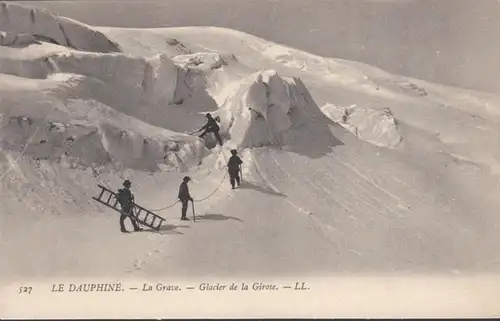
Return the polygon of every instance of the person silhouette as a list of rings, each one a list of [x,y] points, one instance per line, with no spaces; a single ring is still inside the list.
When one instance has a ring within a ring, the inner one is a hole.
[[[207,122],[198,132],[203,130],[203,132],[198,137],[203,138],[207,133],[212,132],[217,140],[220,146],[222,146],[223,145],[222,140],[219,134],[220,127],[217,123],[216,119],[214,119],[210,113],[206,113]]]
[[[126,233],[128,232],[125,227],[124,223],[126,218],[130,219],[134,228],[134,231],[138,231],[143,230],[139,226],[137,220],[133,215],[134,199],[134,195],[130,192],[131,183],[129,180],[125,180],[123,184],[123,188],[118,190],[117,199],[121,207],[120,216],[120,224],[121,232]]]
[[[232,148],[231,152],[232,156],[230,158],[228,162],[228,170],[230,178],[230,182],[233,190],[234,188],[235,190],[235,182],[239,188],[240,184],[240,173],[241,169],[240,167],[243,163],[239,156],[237,156],[237,150]]]
[[[179,190],[178,197],[181,201],[182,205],[181,220],[189,220],[186,216],[188,206],[188,202],[193,200],[189,192],[188,183],[191,179],[188,175],[183,178],[183,182],[180,185]]]

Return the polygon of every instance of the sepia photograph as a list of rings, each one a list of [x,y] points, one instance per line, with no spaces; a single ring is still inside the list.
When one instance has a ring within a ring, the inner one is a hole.
[[[62,0],[54,1],[0,1],[0,318],[68,317],[163,318],[186,317],[500,317],[500,0]]]

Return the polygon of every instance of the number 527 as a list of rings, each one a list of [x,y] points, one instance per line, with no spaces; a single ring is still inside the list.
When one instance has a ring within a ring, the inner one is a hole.
[[[32,288],[33,287],[20,287],[19,289],[19,293],[17,294],[22,294],[24,293],[31,294]]]

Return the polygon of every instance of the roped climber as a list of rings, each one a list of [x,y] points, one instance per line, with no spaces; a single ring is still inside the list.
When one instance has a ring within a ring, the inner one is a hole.
[[[238,188],[240,185],[240,178],[241,166],[243,163],[239,156],[237,156],[237,150],[232,148],[231,152],[232,156],[230,158],[228,162],[228,170],[230,177],[230,182],[233,190],[234,188],[235,190],[235,183],[236,181]]]
[[[123,188],[119,189],[117,195],[117,199],[121,207],[120,216],[120,222],[121,232],[126,233],[128,232],[125,227],[124,222],[127,217],[130,219],[134,228],[134,231],[138,231],[143,230],[139,226],[137,220],[133,215],[134,199],[134,195],[130,192],[131,183],[128,179],[123,182]]]
[[[219,134],[220,127],[217,123],[216,119],[214,119],[210,113],[206,113],[207,123],[200,129],[197,132],[204,130],[198,137],[203,138],[207,133],[212,132],[217,140],[220,146],[222,146],[223,145],[222,140]]]
[[[188,176],[185,176],[182,183],[180,184],[178,197],[180,200],[182,204],[181,220],[189,220],[186,216],[188,206],[188,202],[191,201],[192,203],[193,199],[189,193],[188,182],[192,179]]]

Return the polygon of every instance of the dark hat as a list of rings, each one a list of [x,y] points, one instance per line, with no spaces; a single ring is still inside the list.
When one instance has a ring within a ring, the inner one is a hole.
[[[131,186],[131,182],[129,180],[125,180],[123,183],[123,186],[130,187]]]
[[[210,113],[207,113],[206,116],[207,118],[212,117]]]
[[[183,179],[183,181],[187,182],[191,180],[192,179],[188,176],[185,176]]]

